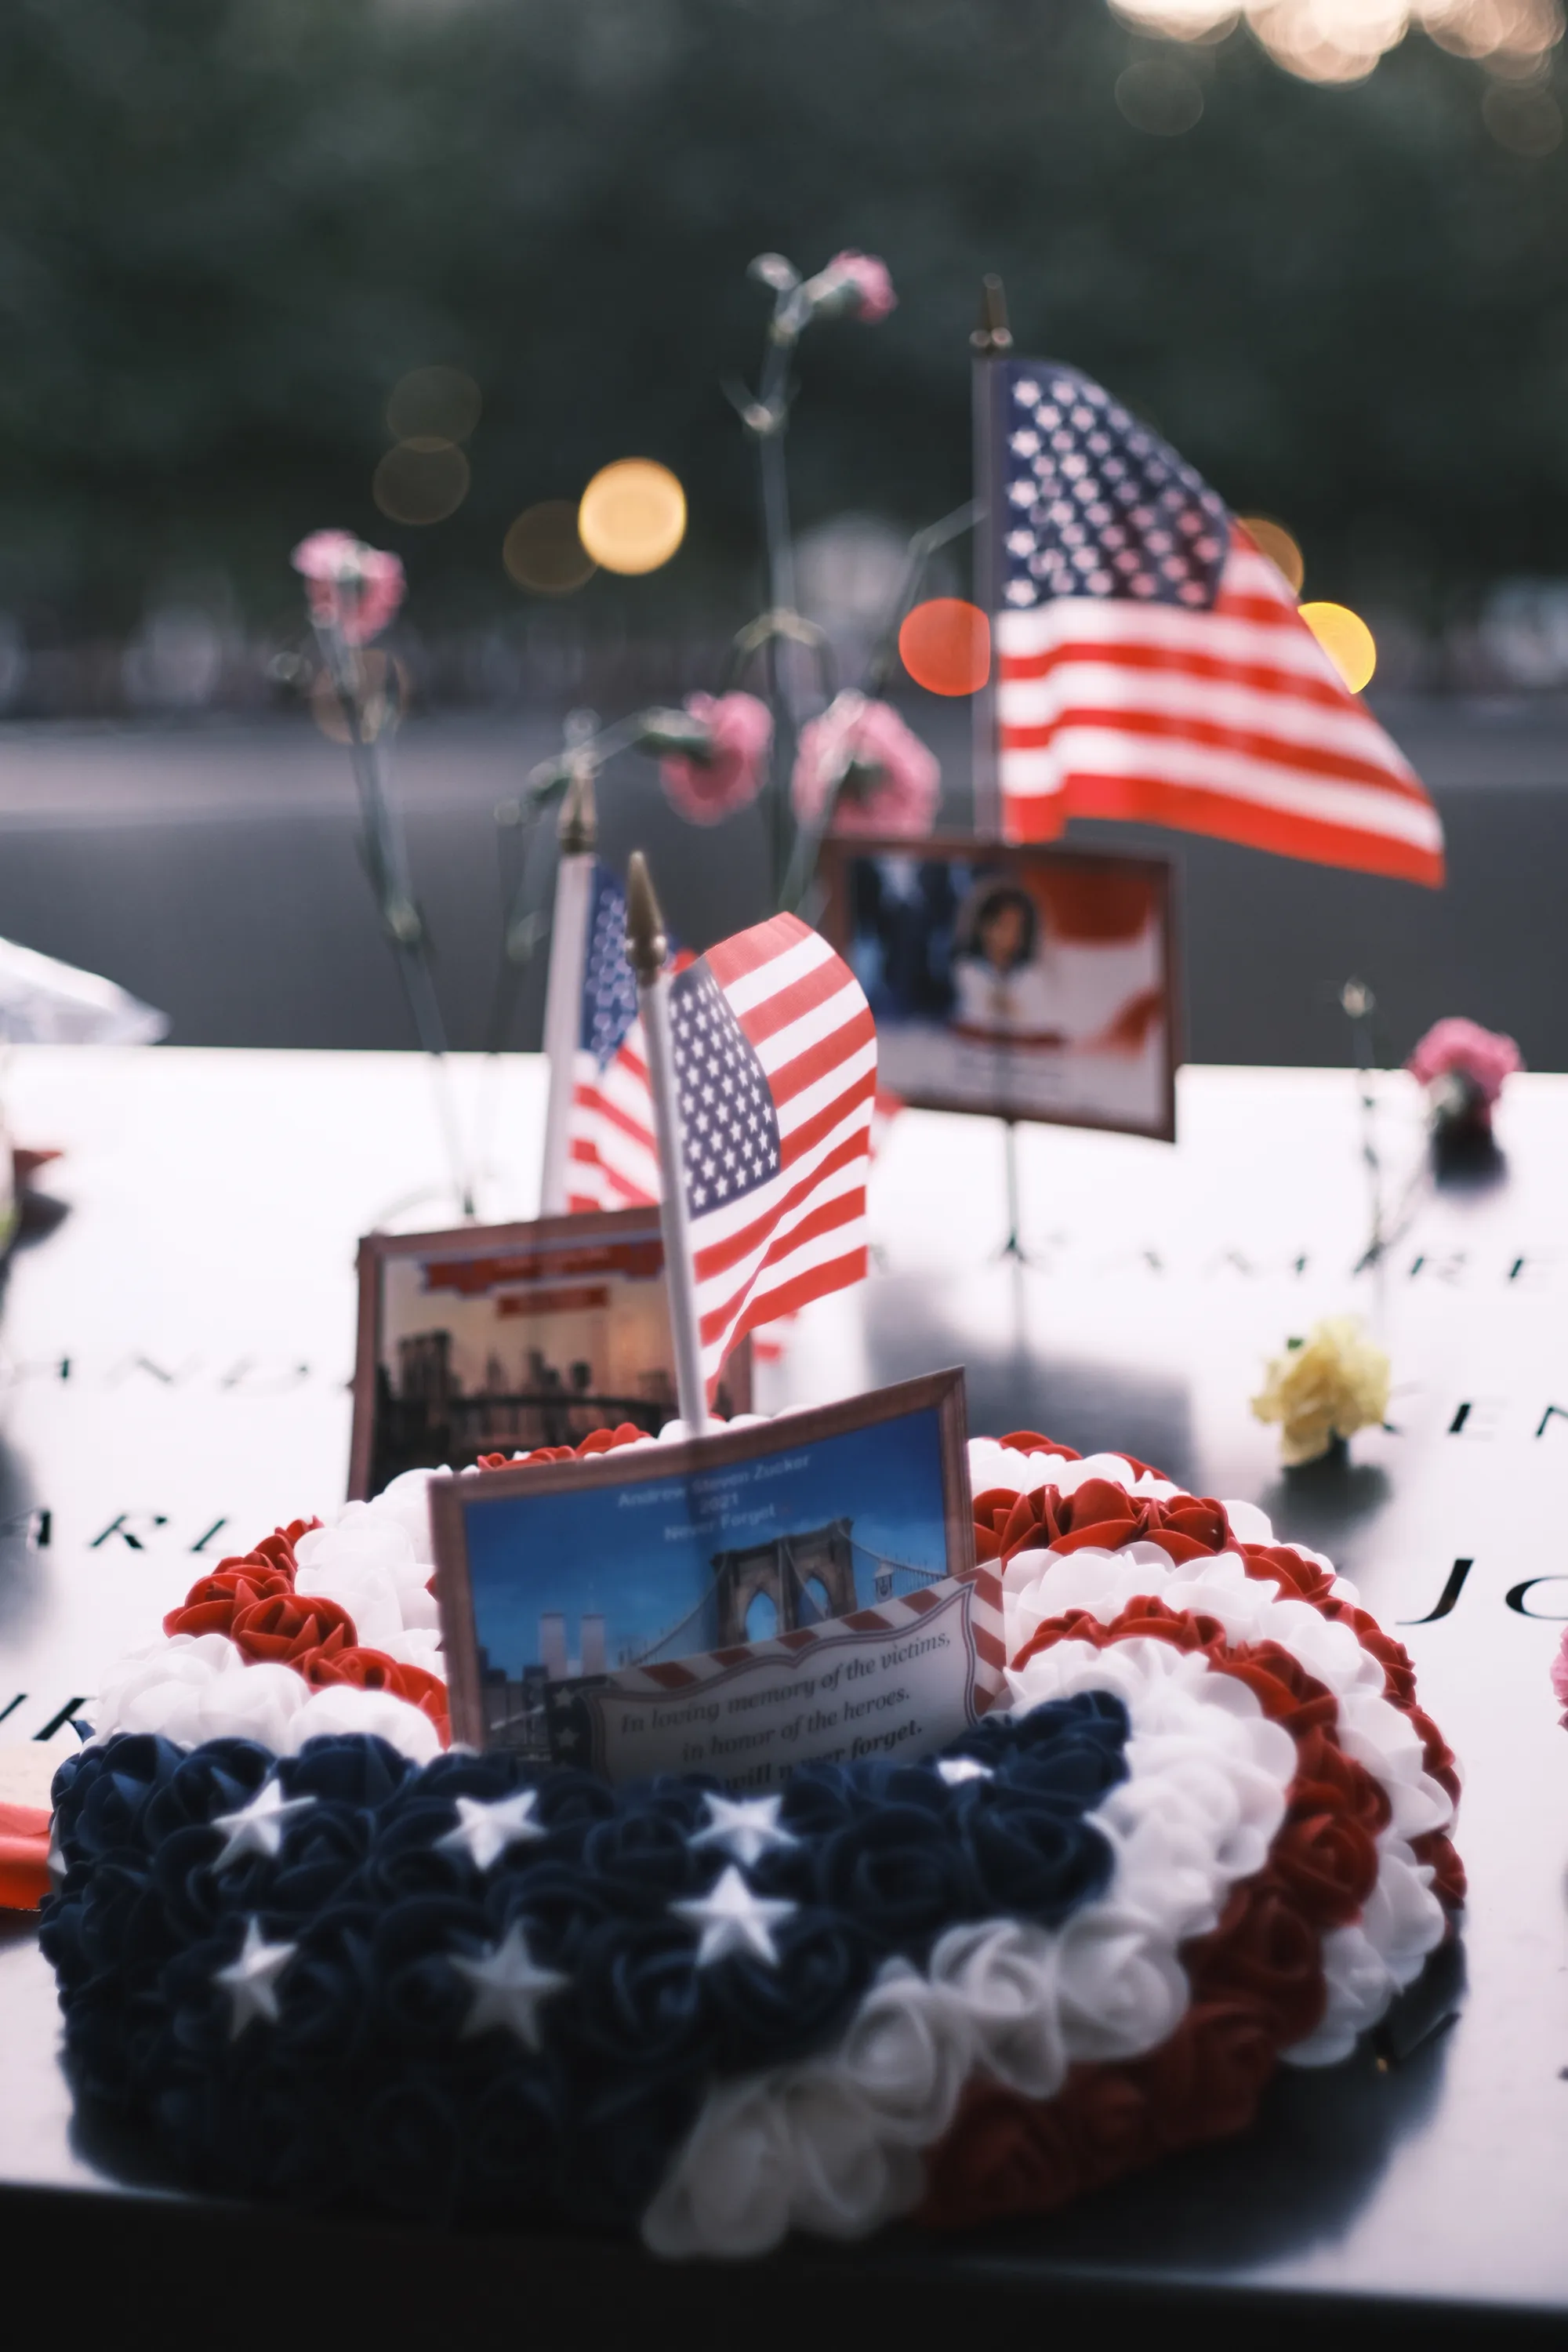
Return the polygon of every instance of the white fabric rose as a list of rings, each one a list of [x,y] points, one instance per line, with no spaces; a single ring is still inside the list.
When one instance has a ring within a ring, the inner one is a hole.
[[[674,2160],[640,2224],[644,2240],[654,2252],[671,2259],[717,2252],[737,2259],[761,2254],[780,2244],[789,2227],[795,2163],[786,2109],[770,2076],[719,2085],[709,2096],[689,2136]]]
[[[1065,2079],[1068,2062],[1061,2030],[1057,1979],[1058,1940],[1047,1931],[1023,1922],[1005,1919],[971,1923],[947,1931],[932,1948],[929,1969],[933,1982],[952,1988],[966,2007],[979,2061],[985,2070],[1031,2099],[1052,2097]]]
[[[208,1685],[201,1696],[198,1740],[231,1736],[251,1739],[277,1754],[289,1752],[290,1723],[310,1701],[310,1687],[292,1667],[279,1662],[245,1664],[240,1673],[226,1674]]]
[[[311,1692],[288,1725],[286,1740],[278,1752],[297,1754],[311,1738],[347,1734],[382,1738],[416,1765],[430,1762],[443,1751],[436,1724],[417,1707],[390,1692],[367,1690],[340,1684]]]
[[[182,1746],[195,1746],[206,1735],[201,1727],[203,1698],[216,1679],[246,1671],[243,1654],[221,1633],[161,1637],[125,1656],[104,1678],[93,1720],[96,1741],[102,1741],[117,1732],[158,1734]]]

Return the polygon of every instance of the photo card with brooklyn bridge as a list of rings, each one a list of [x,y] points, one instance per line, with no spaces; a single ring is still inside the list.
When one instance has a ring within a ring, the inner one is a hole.
[[[350,1496],[364,1499],[410,1468],[471,1465],[483,1455],[577,1442],[597,1428],[632,1422],[653,1434],[677,1413],[676,1391],[658,1211],[653,1206],[413,1234],[374,1234],[362,1241]],[[725,1417],[751,1407],[751,1342],[744,1339],[723,1366],[717,1410]]]
[[[436,1480],[430,1488],[439,1601],[456,1737],[550,1762],[584,1764],[617,1779],[672,1769],[710,1770],[731,1787],[767,1791],[811,1759],[928,1752],[978,1718],[1000,1680],[1000,1596],[993,1570],[974,1569],[963,1371],[955,1370],[677,1443],[629,1446],[594,1457]]]

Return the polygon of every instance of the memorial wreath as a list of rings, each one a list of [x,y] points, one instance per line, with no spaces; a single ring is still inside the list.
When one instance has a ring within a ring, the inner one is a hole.
[[[1246,2127],[1275,2068],[1342,2059],[1454,1927],[1465,1883],[1449,1835],[1458,1788],[1451,1753],[1416,1703],[1411,1663],[1322,1557],[1275,1538],[1254,1507],[1194,1498],[1126,1456],[1080,1457],[1032,1432],[970,1446],[977,1553],[1003,1575],[1007,1699],[938,1757],[802,1767],[777,1795],[735,1795],[702,1776],[624,1784],[449,1747],[423,1471],[322,1524],[297,1521],[198,1581],[155,1642],[106,1681],[92,1741],[56,1778],[54,1888],[43,1920],[78,2090],[137,2121],[202,2185],[326,2203],[347,2199],[432,2217],[532,2215],[634,2228],[662,2255],[761,2253],[795,2228],[850,2239],[901,2214],[937,2228],[1051,2208],[1168,2152]],[[628,1429],[590,1438],[584,1451],[648,1439]]]

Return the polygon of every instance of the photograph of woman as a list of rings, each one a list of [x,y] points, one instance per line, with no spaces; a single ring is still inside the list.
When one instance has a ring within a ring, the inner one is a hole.
[[[1156,861],[1079,856],[1035,849],[932,852],[921,858],[858,844],[835,892],[848,954],[878,1017],[882,1082],[909,1102],[1168,1135],[1173,1122],[1168,868]]]

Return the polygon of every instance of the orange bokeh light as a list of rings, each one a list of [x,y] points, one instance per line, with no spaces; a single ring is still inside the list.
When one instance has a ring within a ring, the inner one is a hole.
[[[977,606],[957,598],[933,598],[913,607],[901,624],[898,647],[906,670],[916,683],[939,696],[960,697],[975,692],[985,684],[990,673],[990,630],[986,616]]]

